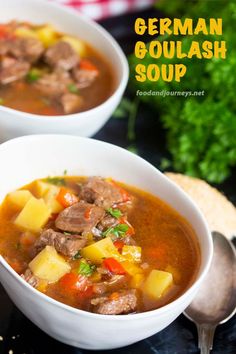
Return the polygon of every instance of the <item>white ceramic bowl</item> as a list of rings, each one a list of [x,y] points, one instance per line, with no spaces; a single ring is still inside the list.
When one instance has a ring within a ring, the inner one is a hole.
[[[200,244],[202,258],[200,268],[195,282],[184,294],[171,303],[159,309],[143,313],[127,315],[109,316],[94,314],[73,308],[58,302],[37,291],[29,285],[8,265],[0,255],[0,281],[15,304],[28,318],[44,331],[56,339],[71,345],[88,349],[110,349],[125,346],[150,336],[168,326],[176,317],[180,315],[193,299],[208,270],[212,256],[212,240],[204,219],[199,210],[184,192],[149,163],[137,156],[125,150],[110,144],[90,139],[61,135],[35,135],[15,139],[0,145],[0,202],[7,193],[30,182],[35,179],[45,177],[49,175],[61,175],[66,168],[69,175],[93,175],[110,176],[115,179],[140,188],[158,196],[178,211],[190,222],[196,233]]]
[[[129,71],[126,58],[118,44],[108,32],[99,25],[76,12],[67,8],[56,5],[44,0],[9,0],[0,2],[0,23],[4,23],[13,19],[27,21],[37,24],[49,23],[53,25],[60,31],[77,36],[86,41],[106,58],[111,65],[115,79],[115,86],[113,94],[102,104],[90,110],[84,112],[62,116],[57,116],[51,117],[21,112],[4,106],[0,106],[0,142],[23,135],[45,133],[62,133],[83,136],[92,136],[102,127],[112,114],[120,101],[127,84]]]

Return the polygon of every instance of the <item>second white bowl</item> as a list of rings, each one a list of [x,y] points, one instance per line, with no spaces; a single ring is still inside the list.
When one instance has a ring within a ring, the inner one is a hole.
[[[152,311],[137,314],[110,316],[94,314],[70,307],[55,300],[41,293],[33,288],[20,277],[7,263],[0,255],[0,280],[13,301],[28,318],[44,331],[53,337],[67,344],[87,349],[110,349],[125,346],[141,340],[152,335],[166,327],[180,315],[193,299],[203,280],[209,268],[212,256],[212,239],[204,219],[199,210],[184,192],[166,177],[151,165],[139,157],[125,150],[110,144],[90,139],[60,135],[39,135],[19,138],[0,145],[0,164],[1,168],[0,181],[0,203],[7,193],[28,183],[35,179],[48,176],[59,175],[67,168],[68,175],[92,175],[109,176],[147,191],[161,198],[174,208],[188,220],[196,232],[201,250],[201,264],[195,282],[179,298],[167,305]]]
[[[0,106],[0,142],[2,142],[23,135],[45,133],[62,133],[83,136],[92,136],[101,128],[110,117],[116,108],[120,101],[128,81],[129,72],[127,60],[119,45],[109,33],[99,25],[76,12],[67,8],[53,4],[47,1],[35,0],[9,0],[0,2],[0,23],[7,22],[13,20],[25,21],[37,24],[43,24],[47,23],[51,24],[60,31],[69,34],[77,36],[88,43],[105,57],[110,64],[115,78],[115,86],[113,94],[103,103],[96,107],[87,111],[63,116],[44,116],[22,112],[2,106]]]

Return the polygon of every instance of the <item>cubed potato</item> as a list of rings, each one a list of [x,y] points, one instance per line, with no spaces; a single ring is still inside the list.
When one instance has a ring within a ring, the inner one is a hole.
[[[133,276],[137,274],[142,274],[143,272],[142,268],[141,268],[132,262],[128,261],[126,261],[121,263],[123,267],[130,276]]]
[[[82,256],[83,257],[90,260],[95,263],[100,264],[98,263],[102,263],[103,259],[110,257],[114,258],[119,259],[119,253],[116,248],[113,244],[112,240],[108,237],[104,239],[103,239],[88,246],[82,249],[80,252]]]
[[[52,213],[58,213],[63,210],[62,206],[56,199],[60,189],[60,187],[47,183],[43,181],[36,181],[34,187],[35,195],[40,198],[43,198],[48,207],[50,208]]]
[[[130,285],[132,288],[136,288],[136,289],[140,288],[145,278],[144,274],[136,274],[131,278]]]
[[[70,44],[77,53],[78,55],[79,53],[80,57],[85,57],[87,52],[86,44],[82,41],[75,37],[71,36],[64,36],[60,39]]]
[[[20,209],[22,209],[28,201],[32,196],[31,192],[27,190],[18,190],[13,192],[12,192],[8,194],[7,198],[10,203],[14,204],[14,206]]]
[[[150,297],[154,299],[159,299],[163,294],[173,283],[173,277],[171,273],[163,271],[157,270],[152,270],[149,274],[144,283],[142,287],[143,293]]]
[[[50,208],[47,206],[43,199],[38,199],[34,197],[31,197],[25,205],[21,212],[19,213],[14,222],[15,224],[16,225],[28,230],[36,232],[40,231],[40,230],[45,224],[47,222],[51,212]]]
[[[137,246],[134,246],[124,245],[122,249],[122,255],[128,260],[134,262],[140,262],[141,260],[141,247]]]
[[[51,283],[56,282],[63,276],[67,273],[70,272],[71,268],[69,264],[64,260],[64,258],[57,253],[54,247],[50,246],[46,246],[29,264],[29,267],[33,274],[41,279],[45,280]]]
[[[58,213],[64,209],[62,205],[56,200],[56,198],[58,194],[60,189],[59,187],[54,185],[50,185],[49,189],[48,190],[44,196],[43,198],[45,201],[46,205],[50,208],[52,213]]]
[[[46,25],[36,30],[37,35],[39,40],[42,42],[45,47],[48,47],[54,44],[56,41],[58,37],[58,36],[56,32],[53,27],[49,25]]]
[[[49,183],[44,182],[40,180],[37,180],[34,184],[34,192],[36,196],[36,197],[40,198],[44,197],[44,196],[49,190],[51,186]]]
[[[14,34],[18,37],[37,38],[37,35],[35,31],[27,27],[23,26],[22,27],[18,27],[15,31]]]

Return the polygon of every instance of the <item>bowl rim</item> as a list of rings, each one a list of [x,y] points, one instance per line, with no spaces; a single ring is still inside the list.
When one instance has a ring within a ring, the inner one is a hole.
[[[10,113],[11,115],[15,115],[19,116],[26,121],[30,120],[35,121],[41,120],[43,118],[45,122],[61,122],[65,120],[65,118],[73,120],[78,118],[79,115],[80,120],[86,120],[97,114],[97,110],[102,110],[108,106],[113,99],[123,93],[127,85],[129,77],[129,66],[128,61],[124,53],[119,44],[113,36],[103,27],[98,23],[85,15],[77,11],[59,3],[43,2],[39,0],[34,0],[33,2],[30,0],[24,0],[24,2],[28,2],[32,7],[34,3],[38,3],[41,6],[54,8],[64,12],[68,17],[73,16],[77,16],[77,18],[82,20],[85,22],[102,36],[110,46],[113,52],[116,52],[122,72],[121,77],[115,88],[114,88],[112,93],[105,101],[98,105],[92,108],[85,111],[66,115],[43,115],[20,111],[16,109],[0,105],[0,111]],[[10,2],[15,2],[15,0],[10,0]],[[65,31],[66,34],[66,28]],[[112,64],[111,67],[112,70]]]
[[[213,243],[210,230],[205,218],[201,211],[194,201],[174,182],[166,177],[166,176],[150,163],[141,157],[123,148],[116,145],[95,139],[64,134],[38,134],[36,135],[28,135],[15,138],[1,144],[0,145],[0,154],[9,146],[29,140],[55,138],[61,139],[66,138],[89,142],[90,141],[95,144],[103,145],[107,145],[109,152],[109,148],[121,151],[133,159],[141,161],[143,168],[148,167],[150,171],[169,181],[167,182],[176,188],[176,192],[180,193],[192,207],[195,213],[197,213],[201,222],[205,229],[206,239],[209,251],[202,269],[199,269],[196,278],[188,288],[179,296],[174,300],[167,304],[158,308],[144,312],[127,314],[128,315],[106,315],[98,314],[79,309],[63,303],[50,297],[34,288],[25,281],[6,261],[0,253],[0,262],[15,280],[20,282],[22,286],[32,292],[32,295],[38,296],[44,302],[49,302],[51,306],[56,306],[69,313],[79,316],[88,317],[96,320],[101,319],[112,321],[115,320],[121,321],[132,320],[151,317],[154,315],[158,316],[175,309],[183,302],[181,301],[197,289],[199,283],[201,283],[205,277],[210,267],[213,255]],[[191,224],[191,222],[187,220]]]

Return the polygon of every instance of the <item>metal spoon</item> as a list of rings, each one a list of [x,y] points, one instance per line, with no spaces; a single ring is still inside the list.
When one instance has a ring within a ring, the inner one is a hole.
[[[233,316],[236,311],[236,255],[235,250],[231,242],[226,239],[223,235],[217,232],[212,233],[214,247],[214,251],[212,263],[209,271],[197,295],[189,307],[185,310],[184,314],[196,324],[198,332],[198,346],[201,351],[201,354],[208,354],[212,348],[215,329],[218,325],[226,322]]]

